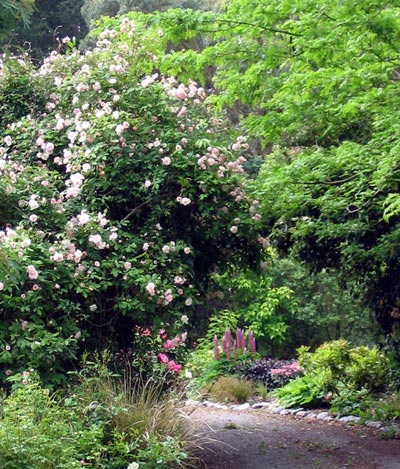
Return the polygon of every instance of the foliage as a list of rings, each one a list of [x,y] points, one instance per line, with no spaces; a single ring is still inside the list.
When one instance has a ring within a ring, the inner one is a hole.
[[[115,358],[118,369],[122,369],[133,379],[139,378],[143,380],[154,379],[162,381],[169,385],[175,384],[182,367],[186,354],[186,339],[187,333],[183,333],[181,336],[177,335],[170,339],[165,329],[161,329],[155,333],[149,329],[136,326],[132,345],[127,350],[122,349],[115,353]]]
[[[193,82],[185,85],[153,73],[151,57],[155,47],[152,41],[157,32],[125,18],[121,20],[109,20],[108,26],[118,28],[100,30],[96,48],[82,56],[69,43],[66,55],[52,53],[37,72],[21,65],[21,75],[45,85],[45,113],[28,115],[4,127],[1,157],[0,268],[1,310],[0,338],[4,352],[0,358],[10,371],[22,370],[31,365],[51,379],[65,364],[74,360],[80,346],[97,348],[113,340],[115,346],[128,344],[134,326],[161,328],[189,317],[196,304],[207,291],[210,274],[218,268],[222,273],[228,263],[258,265],[259,251],[256,231],[260,221],[254,218],[250,209],[255,203],[246,194],[242,175],[247,147],[243,137],[233,149],[226,137],[224,116],[216,116],[203,104],[204,90]],[[11,74],[16,58],[4,62],[4,76]],[[10,83],[2,79],[0,84],[8,94]]]
[[[63,39],[67,37],[72,38],[78,43],[86,35],[88,31],[80,13],[83,0],[35,0],[35,9],[32,15],[29,25],[24,25],[21,21],[17,21],[13,30],[6,42],[4,48],[14,51],[23,50],[29,50],[30,57],[35,60],[42,60],[55,48],[63,49]]]
[[[234,0],[226,3],[221,13],[169,11],[147,20],[161,26],[165,37],[177,44],[203,33],[207,46],[201,51],[171,47],[167,55],[159,54],[160,69],[192,77],[195,72],[203,80],[210,66],[214,71],[213,86],[217,92],[208,99],[222,109],[226,106],[237,109],[249,134],[262,138],[265,145],[279,144],[273,156],[266,159],[254,188],[261,205],[265,230],[282,252],[292,251],[315,270],[336,269],[343,284],[361,279],[366,290],[364,298],[372,308],[385,333],[392,334],[394,345],[397,341],[400,274],[397,249],[399,239],[398,154],[398,124],[395,118],[399,111],[398,76],[398,59],[400,20],[398,2],[346,1],[338,3],[325,0],[283,2],[279,0]]]
[[[280,404],[286,407],[315,407],[321,405],[324,397],[323,386],[318,376],[311,377],[306,375],[290,381],[287,384],[280,388],[276,389],[275,393],[279,400]]]
[[[270,265],[269,274],[272,278],[272,288],[285,286],[293,292],[291,299],[291,311],[286,311],[281,304],[278,310],[283,316],[288,326],[287,334],[288,338],[281,346],[285,353],[294,353],[299,346],[306,344],[314,348],[327,341],[337,340],[343,338],[355,345],[368,344],[373,344],[378,329],[377,324],[373,322],[371,310],[365,306],[363,299],[365,288],[360,281],[356,282],[347,281],[347,285],[343,285],[340,280],[340,274],[334,270],[324,269],[318,272],[311,272],[304,263],[299,262],[292,258],[283,258],[276,256]]]
[[[219,402],[233,401],[239,404],[245,403],[253,395],[255,391],[254,383],[250,380],[234,377],[220,376],[210,389],[210,396]]]
[[[41,387],[35,372],[25,372],[20,376],[15,375],[12,380],[14,384],[11,394],[3,399],[0,432],[2,440],[0,459],[2,467],[13,468],[29,467],[44,468],[91,467],[120,469],[137,460],[143,468],[151,469],[161,464],[165,468],[181,466],[187,460],[194,441],[185,417],[177,404],[177,395],[165,391],[160,384],[152,380],[146,382],[119,377],[110,373],[107,367],[107,355],[103,354],[103,361],[84,363],[80,372],[76,374],[67,396],[50,395],[48,390]]]
[[[0,428],[2,447],[0,454],[0,463],[2,467],[11,468],[31,467],[40,468],[77,468],[82,467],[82,461],[87,461],[96,465],[102,459],[102,442],[103,432],[102,427],[93,422],[86,423],[61,400],[55,395],[50,395],[49,391],[40,387],[35,373],[25,372],[22,376],[18,376],[14,381],[16,389],[2,401],[2,418]],[[105,467],[100,465],[95,467]]]
[[[1,0],[0,5],[0,40],[5,39],[12,29],[13,25],[15,24],[15,20],[20,19],[25,27],[29,25],[30,21],[30,18],[34,11],[35,5],[35,0]]]
[[[45,110],[46,97],[45,86],[45,82],[42,77],[35,74],[33,65],[28,59],[22,60],[16,57],[7,60],[7,66],[1,63],[0,108],[0,128],[4,129],[7,125],[12,123],[29,114],[33,116],[37,116]]]
[[[352,348],[348,342],[343,340],[328,342],[317,348],[315,352],[310,352],[308,347],[299,347],[298,352],[298,361],[304,372],[304,376],[288,383],[283,387],[277,390],[277,396],[283,404],[288,406],[299,405],[314,405],[320,403],[333,401],[337,406],[340,402],[344,407],[349,399],[353,402],[360,399],[360,395],[364,397],[386,389],[388,384],[387,375],[389,368],[389,362],[386,356],[375,347],[371,349],[365,346]]]
[[[104,435],[102,442],[107,449],[108,467],[124,467],[122,462],[135,461],[145,468],[152,469],[162,464],[163,468],[175,467],[189,457],[189,451],[194,448],[195,441],[185,414],[181,411],[179,401],[182,397],[179,388],[166,390],[163,380],[157,375],[150,377],[145,381],[126,370],[122,377],[109,372],[110,356],[105,352],[100,358],[94,361],[86,360],[79,371],[74,374],[74,384],[70,394],[70,404],[85,421],[94,422],[102,427]]]
[[[245,326],[252,330],[259,341],[259,345],[264,350],[287,339],[286,333],[287,329],[286,319],[281,313],[282,309],[293,312],[293,303],[289,302],[293,292],[285,286],[277,287],[272,286],[272,278],[269,272],[256,272],[249,270],[240,271],[232,268],[226,272],[214,275],[213,279],[224,294],[226,300],[224,304],[225,308],[235,312],[235,314]],[[265,241],[262,237],[258,239],[260,243]]]
[[[239,375],[259,383],[265,385],[268,391],[271,391],[278,387],[281,387],[288,383],[290,380],[298,378],[302,373],[302,369],[295,360],[279,360],[264,357],[250,361],[242,365],[237,366],[234,368],[234,372]]]
[[[314,352],[310,352],[308,347],[300,347],[298,350],[298,359],[299,363],[304,369],[305,373],[313,376],[318,375],[323,378],[326,392],[341,393],[340,389],[343,385],[347,390],[352,389],[360,390],[365,387],[370,391],[378,391],[383,389],[386,383],[386,375],[389,363],[384,353],[378,350],[377,347],[370,348],[363,346],[352,348],[348,342],[344,340],[338,340],[323,344]]]

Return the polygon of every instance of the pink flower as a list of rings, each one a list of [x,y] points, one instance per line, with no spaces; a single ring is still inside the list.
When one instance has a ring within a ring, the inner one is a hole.
[[[180,110],[177,115],[178,117],[182,117],[186,114],[187,110],[187,109],[184,105]]]
[[[166,354],[162,353],[161,352],[158,356],[161,362],[167,364],[169,360]]]
[[[147,337],[151,335],[151,331],[147,328],[142,331],[142,336]]]
[[[181,371],[182,367],[182,365],[177,364],[172,360],[168,362],[167,367],[169,370],[174,371],[178,373]]]
[[[191,251],[189,247],[185,247],[184,249],[184,253],[188,255],[192,252]]]
[[[34,280],[38,278],[38,273],[33,265],[29,265],[27,268],[27,271],[29,279]]]
[[[174,348],[174,342],[171,340],[169,339],[164,342],[163,346],[165,349],[169,349]]]
[[[171,160],[170,157],[166,156],[167,157],[163,157],[161,160],[162,164],[166,166],[171,164]]]
[[[33,214],[32,215],[31,214],[29,218],[30,222],[32,222],[33,223],[37,221],[38,218],[37,215]]]
[[[186,98],[187,94],[183,86],[181,86],[176,90],[175,95],[175,96],[177,99],[184,100]]]
[[[234,226],[231,226],[230,231],[234,234],[236,234],[238,232],[238,228],[235,224]]]
[[[164,298],[166,303],[171,303],[173,301],[173,297],[171,289],[168,289],[165,293]]]
[[[154,296],[155,294],[155,284],[153,282],[149,282],[146,287],[146,289],[150,295],[150,296]]]

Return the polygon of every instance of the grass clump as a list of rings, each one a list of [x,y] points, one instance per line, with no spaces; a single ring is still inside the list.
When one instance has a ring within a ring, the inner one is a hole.
[[[233,402],[240,404],[245,402],[255,393],[255,386],[253,382],[249,380],[235,377],[229,377],[223,376],[218,378],[216,382],[211,386],[210,393],[211,397],[218,401],[227,402]]]

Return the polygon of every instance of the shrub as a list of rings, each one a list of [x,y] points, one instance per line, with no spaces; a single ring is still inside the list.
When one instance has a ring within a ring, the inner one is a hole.
[[[298,359],[299,363],[304,369],[306,374],[313,376],[317,375],[324,378],[324,387],[327,392],[332,392],[339,393],[342,388],[359,390],[365,387],[371,391],[378,391],[383,389],[386,383],[386,374],[389,363],[384,353],[379,351],[376,347],[370,348],[363,346],[352,348],[348,342],[344,340],[338,340],[323,344],[314,352],[310,352],[308,347],[300,347],[298,350],[299,354]]]
[[[312,377],[305,375],[289,382],[284,386],[275,390],[275,391],[280,403],[285,407],[313,407],[322,403],[324,395],[324,391],[322,383],[319,381],[318,377]]]
[[[249,380],[235,377],[231,377],[221,376],[217,380],[211,387],[210,392],[211,397],[219,401],[225,402],[226,401],[233,401],[239,404],[246,402],[255,392],[255,387],[253,382]]]
[[[302,369],[295,360],[276,360],[264,357],[256,360],[252,360],[247,363],[238,366],[234,368],[235,372],[244,377],[263,384],[271,391],[276,388],[284,385],[291,380],[299,377],[302,373]]]
[[[310,352],[308,347],[302,347],[298,350],[299,354],[298,361],[304,370],[305,376],[294,380],[277,390],[277,395],[282,403],[287,406],[298,405],[309,405],[322,404],[327,400],[332,401],[337,409],[342,398],[344,408],[350,401],[350,407],[365,406],[356,403],[372,393],[384,390],[388,383],[387,378],[387,372],[389,368],[389,362],[385,355],[376,348],[361,347],[351,348],[350,344],[344,340],[337,341],[328,342],[319,347],[315,352]]]
[[[14,379],[15,388],[10,395],[2,401],[2,418],[0,428],[1,447],[0,456],[0,467],[19,469],[23,467],[42,468],[81,468],[84,461],[99,467],[106,467],[100,465],[102,458],[102,445],[103,431],[102,426],[95,422],[86,422],[76,413],[71,411],[65,400],[59,399],[57,395],[52,395],[45,389],[40,386],[36,374],[27,371],[23,375]]]
[[[95,48],[82,55],[66,43],[66,54],[52,53],[38,71],[21,65],[17,79],[44,85],[45,105],[33,113],[20,85],[13,96],[7,80],[0,80],[0,90],[20,104],[14,122],[1,122],[4,139],[0,143],[1,192],[0,213],[0,311],[5,319],[0,322],[0,349],[0,362],[8,372],[16,373],[31,365],[47,380],[58,381],[64,367],[71,369],[82,349],[101,349],[112,343],[119,347],[127,346],[127,333],[136,325],[173,326],[183,318],[190,319],[193,309],[207,291],[209,275],[218,267],[223,272],[229,263],[240,265],[257,264],[260,250],[256,230],[261,221],[253,214],[259,204],[248,197],[242,175],[248,147],[244,136],[232,144],[223,114],[216,115],[204,102],[205,90],[191,81],[185,84],[154,74],[152,56],[161,52],[157,26],[138,25],[131,17],[106,21],[97,34]],[[3,68],[4,77],[11,77],[21,58],[4,61]]]

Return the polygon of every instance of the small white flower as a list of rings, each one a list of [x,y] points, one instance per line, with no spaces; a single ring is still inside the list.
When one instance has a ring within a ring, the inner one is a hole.
[[[139,464],[135,462],[133,462],[129,464],[127,468],[128,469],[139,469]]]

